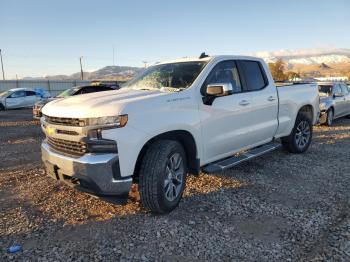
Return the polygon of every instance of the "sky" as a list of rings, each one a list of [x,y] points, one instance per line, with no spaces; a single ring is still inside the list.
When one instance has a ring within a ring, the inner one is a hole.
[[[113,64],[113,48],[114,50],[114,64],[126,66],[142,66],[144,60],[149,63],[186,56],[197,56],[204,51],[209,54],[250,54],[262,51],[273,51],[285,49],[350,48],[350,0],[344,0],[236,0],[129,0],[125,1],[109,0],[90,1],[76,0],[0,0],[0,48],[2,52],[6,79],[22,78],[28,76],[40,76],[62,74],[71,74],[79,71],[79,56],[83,57],[83,67],[85,71],[91,71]]]

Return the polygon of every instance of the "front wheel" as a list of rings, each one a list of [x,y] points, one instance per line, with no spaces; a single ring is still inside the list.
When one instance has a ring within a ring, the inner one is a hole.
[[[182,197],[186,182],[187,167],[186,154],[181,144],[175,141],[169,140],[161,140],[153,143],[147,151],[142,161],[139,176],[139,189],[142,205],[153,212],[159,214],[171,212],[173,210],[177,207]]]
[[[309,117],[304,114],[298,114],[295,124],[292,131],[290,135],[282,138],[282,144],[284,148],[288,151],[292,153],[302,153],[306,151],[310,145],[311,144],[313,128],[312,123]]]
[[[332,126],[334,118],[334,113],[332,109],[329,109],[327,112],[326,125],[328,126]]]

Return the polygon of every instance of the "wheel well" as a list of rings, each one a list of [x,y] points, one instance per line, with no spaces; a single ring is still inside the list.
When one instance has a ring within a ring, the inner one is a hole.
[[[302,107],[301,107],[298,113],[299,114],[303,114],[309,117],[312,122],[314,121],[313,117],[314,117],[313,111],[313,107],[310,105],[306,105]]]
[[[197,149],[195,141],[191,133],[187,131],[183,130],[174,130],[176,131],[171,131],[160,134],[152,138],[144,145],[139,154],[136,163],[134,171],[134,179],[137,183],[140,167],[144,156],[148,149],[150,145],[156,141],[161,140],[174,140],[179,142],[183,147],[185,151],[188,165],[189,169],[189,173],[197,175],[199,172],[199,159],[197,159]]]

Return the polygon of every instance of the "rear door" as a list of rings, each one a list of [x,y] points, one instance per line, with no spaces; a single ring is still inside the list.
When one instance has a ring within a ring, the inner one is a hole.
[[[251,104],[250,113],[252,120],[249,130],[249,140],[252,141],[252,145],[265,143],[271,141],[277,131],[278,125],[278,100],[276,87],[273,82],[269,83],[266,72],[266,70],[261,62],[253,60],[238,60],[239,71],[242,73],[242,80],[245,91],[251,95]]]
[[[24,107],[26,103],[25,99],[25,95],[26,97],[25,91],[20,90],[22,91],[17,91],[13,92],[10,96],[7,97],[5,101],[6,107],[7,108],[11,109],[16,108]]]
[[[24,106],[31,107],[35,104],[38,99],[37,93],[33,91],[27,90],[29,91],[25,91],[26,95],[25,101],[26,99],[26,105]]]

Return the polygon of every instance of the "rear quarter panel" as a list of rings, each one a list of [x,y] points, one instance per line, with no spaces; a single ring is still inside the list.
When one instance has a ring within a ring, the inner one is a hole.
[[[311,105],[313,109],[313,125],[318,121],[319,113],[319,100],[318,89],[316,84],[301,84],[299,85],[294,85],[277,87],[279,98],[279,125],[278,129],[276,133],[276,137],[288,136],[291,132],[294,126],[297,114],[302,107],[307,105]]]

